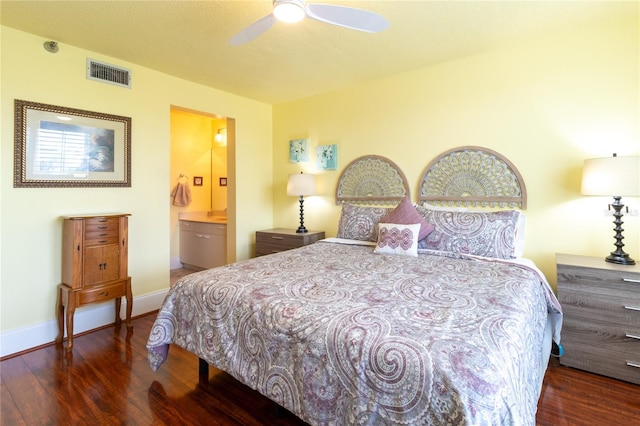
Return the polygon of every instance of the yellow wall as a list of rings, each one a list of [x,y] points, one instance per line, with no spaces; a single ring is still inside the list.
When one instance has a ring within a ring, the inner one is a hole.
[[[33,327],[46,329],[51,342],[53,336],[55,295],[61,272],[61,215],[102,212],[128,212],[132,214],[129,224],[129,268],[135,300],[167,289],[169,285],[170,229],[170,187],[177,177],[170,175],[170,109],[175,106],[224,116],[235,122],[235,144],[229,147],[229,214],[236,219],[229,224],[229,230],[235,237],[237,259],[249,258],[252,253],[255,230],[272,226],[272,161],[271,156],[272,106],[196,84],[129,63],[61,43],[57,54],[46,52],[42,46],[45,39],[2,26],[0,34],[1,51],[0,74],[1,145],[0,156],[0,229],[1,233],[0,254],[0,320],[2,333]],[[132,188],[61,189],[13,188],[13,99],[19,99],[132,117]],[[133,86],[130,90],[85,79],[86,57],[131,69]],[[144,304],[136,302],[133,307],[135,314]],[[76,330],[84,325],[76,321]]]
[[[625,21],[609,23],[538,40],[514,48],[477,55],[335,92],[274,106],[274,225],[292,228],[297,226],[297,200],[286,196],[287,173],[315,170],[315,146],[327,144],[338,144],[338,170],[317,172],[319,196],[305,198],[305,224],[308,229],[326,231],[328,236],[335,236],[340,210],[335,204],[335,190],[340,171],[357,156],[372,154],[388,157],[403,170],[409,181],[413,201],[417,200],[417,186],[426,166],[435,156],[451,148],[468,145],[479,145],[498,151],[512,161],[522,174],[528,189],[526,255],[538,264],[551,282],[555,284],[555,253],[562,252],[605,257],[614,248],[612,217],[602,213],[613,199],[580,196],[581,167],[585,158],[640,154],[639,24],[637,15]],[[640,262],[640,216],[625,216],[625,250]],[[309,137],[311,156],[309,163],[291,164],[288,160],[288,140]],[[627,197],[624,201],[637,212],[640,207],[640,199]]]
[[[526,256],[537,262],[551,281],[555,282],[554,252],[563,252],[603,256],[613,248],[612,218],[602,213],[610,199],[582,197],[578,192],[583,159],[612,154],[640,156],[639,57],[639,27],[637,15],[628,20],[552,36],[510,49],[485,53],[358,86],[281,105],[272,106],[178,79],[149,69],[63,44],[55,55],[41,48],[45,39],[0,26],[0,115],[1,119],[0,178],[0,324],[2,336],[34,328],[53,340],[55,289],[60,280],[61,215],[119,211],[131,213],[129,262],[136,308],[144,305],[137,300],[167,290],[169,278],[171,208],[168,193],[176,178],[170,168],[170,111],[172,106],[227,117],[228,129],[228,185],[229,232],[235,236],[234,252],[239,260],[251,256],[255,230],[278,226],[294,228],[298,225],[298,199],[285,196],[288,173],[315,172],[314,154],[309,163],[293,164],[288,161],[288,140],[308,137],[312,150],[319,144],[338,144],[338,171],[319,172],[319,195],[305,200],[305,226],[335,235],[340,211],[333,201],[339,171],[351,160],[365,154],[384,155],[398,164],[408,177],[414,200],[417,184],[428,162],[446,149],[467,145],[481,145],[502,153],[516,165],[526,181],[529,198]],[[122,189],[13,189],[13,102],[15,98],[132,117],[132,188]],[[133,86],[131,90],[85,80],[85,59],[89,57],[133,69]],[[625,250],[640,261],[640,216],[625,216]],[[638,212],[640,199],[627,197],[626,203]]]

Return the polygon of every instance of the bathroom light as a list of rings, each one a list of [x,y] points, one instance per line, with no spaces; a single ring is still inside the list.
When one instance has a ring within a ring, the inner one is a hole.
[[[276,18],[281,21],[288,23],[295,23],[300,21],[305,17],[304,3],[300,0],[281,0],[274,6],[273,13]]]
[[[214,137],[215,142],[219,143],[220,144],[225,144],[226,142],[226,128],[220,128],[222,129],[218,129],[218,130]]]
[[[589,159],[584,162],[581,192],[582,195],[604,196],[613,196],[614,202],[609,206],[614,208],[615,241],[616,250],[610,253],[605,260],[612,263],[627,265],[632,265],[636,262],[623,251],[622,216],[621,210],[625,206],[621,202],[621,196],[640,196],[640,157],[619,157],[614,153],[612,157]]]

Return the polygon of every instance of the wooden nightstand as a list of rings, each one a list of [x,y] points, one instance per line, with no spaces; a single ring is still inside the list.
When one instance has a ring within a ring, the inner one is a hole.
[[[126,297],[126,327],[132,329],[131,317],[132,305],[131,279],[128,275],[128,214],[112,214],[110,215],[89,215],[64,217],[63,228],[62,269],[62,283],[58,287],[57,309],[58,335],[55,343],[62,343],[64,335],[64,325],[66,317],[67,343],[66,350],[71,351],[73,344],[73,321],[76,308],[87,304],[103,302],[115,299],[115,324],[121,324],[120,311],[122,297]]]
[[[322,231],[309,231],[305,233],[298,233],[294,230],[279,228],[274,229],[256,231],[256,256],[260,256],[288,250],[308,245],[325,238],[325,233]]]
[[[640,265],[627,266],[608,263],[600,258],[561,254],[556,254],[558,298],[562,306],[564,314],[561,342],[564,348],[564,356],[559,359],[561,364],[630,382],[640,384]]]

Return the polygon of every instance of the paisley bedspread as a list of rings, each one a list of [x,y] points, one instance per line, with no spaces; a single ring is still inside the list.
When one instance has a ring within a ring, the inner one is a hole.
[[[422,253],[418,257],[374,254],[373,247],[320,242],[312,245],[192,274],[180,280],[169,292],[159,312],[148,341],[150,366],[156,371],[165,360],[171,343],[181,346],[283,406],[311,425],[495,425],[500,424],[533,425],[540,388],[540,365],[543,335],[548,312],[561,318],[560,307],[544,278],[531,268],[495,261]]]

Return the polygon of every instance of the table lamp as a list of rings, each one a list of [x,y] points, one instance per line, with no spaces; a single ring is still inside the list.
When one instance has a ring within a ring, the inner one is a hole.
[[[625,265],[634,265],[635,261],[622,249],[623,245],[622,210],[624,206],[621,201],[621,196],[640,196],[640,156],[618,157],[614,152],[613,157],[589,159],[585,160],[583,170],[581,195],[613,196],[614,202],[609,204],[609,208],[613,207],[614,211],[615,250],[604,259],[608,262]],[[628,206],[626,212],[628,213]]]
[[[308,232],[304,225],[304,218],[303,197],[306,195],[316,195],[316,184],[315,175],[309,174],[303,174],[302,172],[298,174],[290,174],[288,178],[287,189],[287,194],[290,196],[299,196],[300,212],[300,225],[296,231],[298,233],[304,233]]]

